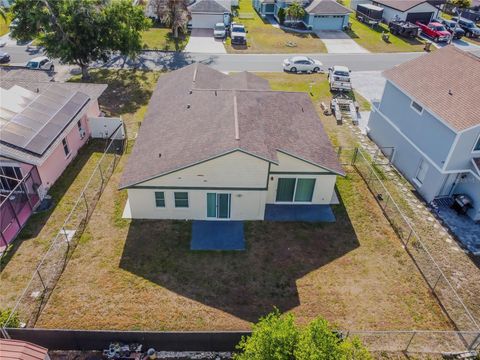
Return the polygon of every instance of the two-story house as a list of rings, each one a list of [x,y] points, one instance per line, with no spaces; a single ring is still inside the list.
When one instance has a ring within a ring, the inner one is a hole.
[[[368,125],[368,135],[381,147],[395,147],[393,163],[415,187],[428,203],[437,197],[467,194],[473,201],[473,206],[467,214],[474,220],[480,220],[480,59],[453,46],[447,46],[440,49],[385,71],[384,75],[387,80],[381,101],[373,106]]]
[[[308,94],[299,92],[272,91],[267,80],[246,72],[227,75],[200,64],[194,64],[161,76],[152,97],[134,147],[123,173],[120,188],[128,190],[127,210],[131,218],[150,219],[240,220],[256,220],[271,219],[280,213],[283,220],[288,220],[288,211],[292,216],[290,220],[311,220],[311,217],[303,218],[298,216],[300,210],[310,209],[314,212],[317,206],[327,206],[337,201],[334,189],[337,175],[345,175],[336,154],[324,130]]]

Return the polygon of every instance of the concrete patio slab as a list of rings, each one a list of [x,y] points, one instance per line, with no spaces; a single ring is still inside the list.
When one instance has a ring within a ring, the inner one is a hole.
[[[359,45],[349,36],[345,32],[341,31],[317,31],[316,34],[324,43],[327,49],[327,53],[335,53],[339,54],[344,53],[369,53],[369,51]]]
[[[193,29],[189,39],[189,41],[185,48],[184,52],[198,53],[221,54],[226,54],[226,50],[222,40],[220,39],[215,39],[213,35],[213,29]]]
[[[361,71],[357,72],[351,72],[351,80],[353,88],[364,97],[371,102],[375,100],[379,101],[383,95],[383,91],[385,86],[386,80],[382,75],[382,71]]]
[[[289,205],[267,204],[265,211],[265,220],[268,221],[293,222],[335,222],[336,219],[330,206],[328,205]]]
[[[236,251],[245,250],[244,229],[244,225],[243,221],[202,221],[198,220],[192,222],[192,227],[191,250],[216,251]]]
[[[480,255],[480,224],[475,223],[472,219],[465,215],[460,215],[449,206],[453,203],[451,199],[441,199],[434,202],[436,207],[438,216],[440,217],[462,245],[474,255]]]

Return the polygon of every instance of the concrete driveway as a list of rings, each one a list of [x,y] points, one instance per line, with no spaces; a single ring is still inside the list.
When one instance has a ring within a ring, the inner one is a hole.
[[[222,54],[226,54],[226,50],[224,46],[223,41],[219,39],[215,39],[213,36],[213,29],[192,29],[189,41],[185,48],[184,52],[199,53]]]
[[[353,71],[351,74],[351,80],[353,88],[364,97],[371,102],[380,100],[383,94],[384,86],[385,88],[386,79],[382,75],[382,71]]]
[[[366,53],[370,52],[359,45],[343,31],[337,31],[317,31],[316,34],[324,43],[326,46],[328,53]]]

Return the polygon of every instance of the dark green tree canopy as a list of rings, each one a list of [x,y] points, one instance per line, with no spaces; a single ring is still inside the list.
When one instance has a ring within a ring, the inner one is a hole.
[[[148,29],[150,25],[150,20],[145,18],[142,7],[134,6],[130,0],[16,0],[12,8],[13,17],[18,19],[18,24],[12,32],[13,37],[20,40],[26,40],[37,38],[44,47],[48,55],[65,63],[79,65],[82,69],[83,77],[88,77],[88,67],[91,62],[100,61],[105,61],[116,51],[128,56],[135,56],[142,49],[141,31]]]

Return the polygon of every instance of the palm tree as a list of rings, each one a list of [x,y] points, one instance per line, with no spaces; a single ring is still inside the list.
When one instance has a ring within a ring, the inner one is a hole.
[[[7,14],[4,7],[2,6],[0,6],[0,16],[5,22],[7,19]]]
[[[296,1],[289,5],[289,6],[285,11],[286,15],[292,20],[296,23],[305,16],[305,10],[301,4]]]

